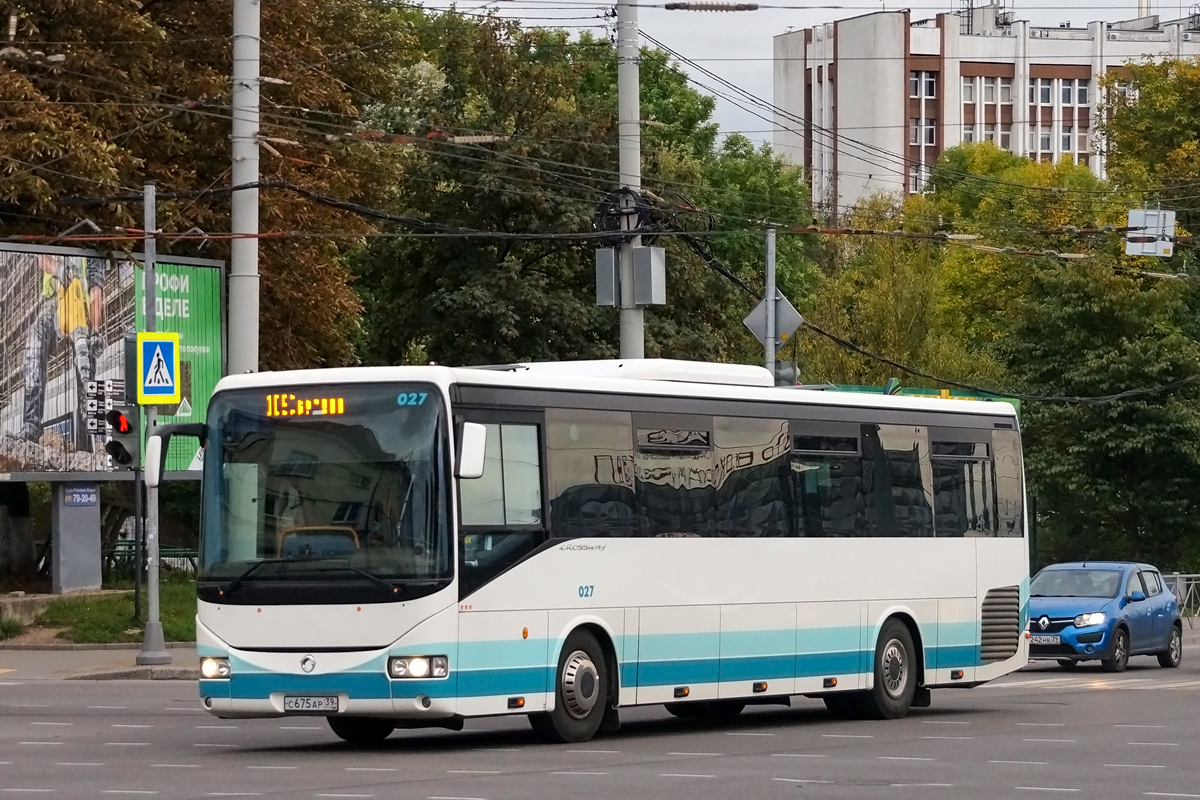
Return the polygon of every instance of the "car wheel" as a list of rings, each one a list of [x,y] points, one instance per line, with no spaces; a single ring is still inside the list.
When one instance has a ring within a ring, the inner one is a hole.
[[[1112,649],[1110,658],[1102,660],[1102,666],[1105,671],[1117,673],[1124,671],[1128,663],[1129,653],[1129,643],[1128,634],[1124,628],[1118,628],[1114,631]]]
[[[575,630],[568,636],[561,652],[555,680],[555,706],[553,711],[529,715],[530,722],[536,734],[545,741],[561,743],[579,743],[592,739],[601,725],[608,702],[608,673],[604,653],[595,636],[586,630]]]
[[[1176,668],[1180,665],[1182,656],[1182,634],[1181,627],[1177,626],[1173,626],[1167,649],[1157,654],[1158,661],[1161,667],[1166,668]]]
[[[855,703],[859,714],[865,718],[874,719],[897,719],[905,716],[911,707],[916,688],[917,674],[916,654],[911,635],[907,627],[897,619],[890,619],[882,626],[877,642],[874,660],[874,685],[872,690],[855,694]]]
[[[731,700],[720,700],[716,701],[701,701],[686,703],[671,703],[665,705],[666,710],[672,715],[680,718],[719,721],[733,719],[743,711],[746,705],[745,701]]]
[[[380,744],[395,730],[396,721],[382,718],[352,717],[327,717],[327,721],[334,734],[348,743],[360,746],[372,746]]]
[[[1073,659],[1058,659],[1057,662],[1060,667],[1064,669],[1069,670],[1073,669],[1078,666],[1079,662]]]
[[[834,719],[843,720],[851,720],[859,718],[858,705],[856,700],[857,692],[843,692],[835,694],[826,695],[822,698],[828,711]]]

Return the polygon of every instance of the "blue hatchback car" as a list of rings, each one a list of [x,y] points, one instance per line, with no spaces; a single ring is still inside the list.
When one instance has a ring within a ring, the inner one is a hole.
[[[1031,659],[1054,659],[1065,668],[1074,667],[1079,661],[1100,660],[1106,671],[1119,672],[1124,670],[1131,655],[1154,654],[1163,668],[1173,668],[1179,666],[1182,655],[1182,628],[1179,605],[1173,594],[1166,588],[1160,572],[1151,565],[1122,562],[1089,562],[1053,564],[1040,571],[1030,583],[1030,621],[1027,633]]]

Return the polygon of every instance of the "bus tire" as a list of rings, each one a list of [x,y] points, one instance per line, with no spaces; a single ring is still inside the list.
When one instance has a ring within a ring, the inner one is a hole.
[[[687,719],[697,719],[711,721],[723,721],[733,719],[742,713],[747,703],[740,700],[718,700],[716,701],[696,701],[684,703],[673,703],[665,704],[666,711],[675,717]]]
[[[856,694],[856,704],[861,717],[872,719],[898,719],[904,717],[911,708],[916,688],[918,672],[917,654],[908,627],[897,619],[891,618],[885,622],[880,631],[874,657],[874,685],[870,691]]]
[[[383,718],[355,717],[332,717],[327,717],[327,721],[333,733],[343,740],[351,744],[359,746],[374,746],[382,743],[396,729],[396,721]]]
[[[568,636],[561,651],[555,677],[555,710],[529,715],[530,723],[538,737],[547,742],[562,743],[579,743],[591,740],[599,729],[609,703],[607,662],[602,648],[594,635],[587,630],[577,629]]]

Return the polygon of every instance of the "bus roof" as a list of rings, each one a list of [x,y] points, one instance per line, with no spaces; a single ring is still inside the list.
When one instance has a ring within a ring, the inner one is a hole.
[[[403,366],[359,367],[252,373],[224,377],[214,392],[277,386],[326,385],[388,381],[423,381],[445,386],[459,384],[607,393],[778,402],[806,405],[840,406],[992,415],[1003,417],[1016,417],[1015,407],[1004,400],[970,400],[871,394],[835,390],[811,391],[801,386],[773,387],[769,371],[761,367],[655,359],[633,360],[550,362],[481,367]]]

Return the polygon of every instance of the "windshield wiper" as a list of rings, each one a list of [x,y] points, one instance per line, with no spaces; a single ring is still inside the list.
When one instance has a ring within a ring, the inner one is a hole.
[[[271,563],[282,563],[296,559],[277,558],[257,561],[227,584],[222,590],[222,594],[230,595],[235,591],[256,571],[263,565]]]
[[[395,586],[387,581],[365,570],[353,566],[348,563],[343,566],[339,566],[338,569],[344,569],[363,577],[373,584],[391,594],[400,595],[400,587]]]
[[[295,563],[304,563],[309,564],[321,561],[330,561],[327,559],[272,558],[259,561],[253,564],[222,588],[222,594],[230,595],[239,588],[261,567],[266,564]],[[377,587],[393,595],[400,595],[402,587],[398,587],[374,574],[344,562],[338,562],[326,567],[317,567],[313,571],[346,571],[351,572],[364,578]]]

